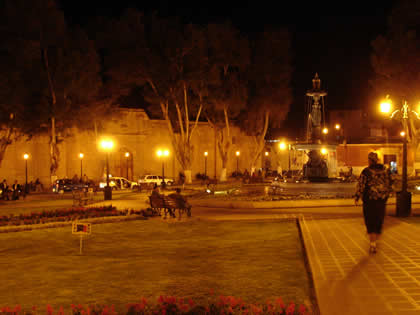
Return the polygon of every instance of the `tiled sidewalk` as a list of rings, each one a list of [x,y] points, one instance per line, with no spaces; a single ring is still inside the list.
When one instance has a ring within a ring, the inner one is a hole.
[[[301,222],[302,232],[307,253],[312,272],[319,306],[322,315],[371,314],[420,315],[420,230],[418,226],[405,223],[393,217],[386,217],[383,234],[378,246],[378,252],[374,254],[368,254],[369,244],[362,217],[358,218],[336,219],[311,219],[306,216]]]

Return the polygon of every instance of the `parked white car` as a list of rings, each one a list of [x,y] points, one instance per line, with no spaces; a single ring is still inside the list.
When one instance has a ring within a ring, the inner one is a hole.
[[[161,185],[162,181],[162,176],[154,175],[145,175],[144,177],[139,179],[138,182],[139,184],[144,183],[151,183],[159,185]],[[166,185],[173,185],[174,183],[175,182],[171,179],[166,177],[165,178],[164,180]]]
[[[110,177],[109,180],[109,184],[111,188],[117,190],[122,189],[133,189],[137,187],[138,185],[138,183],[131,181],[127,180],[126,178],[120,177]],[[99,188],[104,189],[102,188],[106,187],[106,180],[99,182]]]

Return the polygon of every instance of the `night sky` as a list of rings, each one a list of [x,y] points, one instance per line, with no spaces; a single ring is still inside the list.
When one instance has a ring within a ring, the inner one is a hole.
[[[91,0],[81,3],[76,1],[60,0],[61,6],[70,22],[83,25],[93,15],[116,16],[129,6],[145,11],[156,11],[163,16],[180,16],[183,21],[201,24],[229,19],[243,32],[257,32],[263,30],[265,25],[271,25],[287,27],[293,35],[293,60],[294,72],[292,80],[294,99],[285,128],[304,124],[305,98],[305,91],[311,87],[311,80],[317,71],[322,81],[322,87],[327,90],[326,105],[327,109],[367,108],[372,105],[371,89],[367,83],[372,74],[370,63],[371,41],[380,34],[385,34],[386,30],[387,18],[396,0],[373,1],[373,0],[341,2],[337,1],[333,6],[326,1],[295,1],[290,3],[283,1],[219,1],[198,1],[194,4],[186,1],[114,1],[110,2]]]

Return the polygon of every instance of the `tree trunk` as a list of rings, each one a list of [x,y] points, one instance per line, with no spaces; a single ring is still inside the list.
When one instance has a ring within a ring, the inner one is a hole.
[[[258,135],[253,136],[254,143],[253,147],[255,148],[251,154],[251,160],[250,167],[251,165],[251,170],[254,169],[255,171],[256,163],[256,162],[264,149],[265,145],[265,136],[268,128],[269,120],[269,111],[266,111],[264,115],[264,123],[262,132]]]
[[[187,184],[192,184],[191,168],[194,155],[194,147],[191,140],[198,123],[202,108],[201,103],[197,113],[195,121],[191,129],[190,127],[188,97],[186,83],[183,84],[184,102],[184,114],[177,101],[175,104],[178,122],[180,129],[180,134],[175,134],[169,115],[169,101],[167,98],[165,102],[161,101],[160,104],[162,112],[166,121],[170,137],[174,152],[183,170],[186,177],[185,178]],[[160,97],[160,95],[155,85],[152,80],[148,80],[148,82],[155,94]],[[190,176],[186,176],[188,172]]]
[[[208,117],[207,119],[210,124],[215,131],[216,137],[217,147],[218,147],[222,162],[222,166],[220,176],[219,178],[221,182],[227,181],[227,167],[229,160],[229,155],[231,150],[232,138],[230,131],[230,127],[228,115],[226,107],[224,109],[224,120],[225,126],[224,128],[220,128],[213,122]]]
[[[51,119],[51,127],[50,150],[50,168],[51,184],[56,178],[56,172],[58,168],[59,162],[59,151],[57,145],[56,138],[55,117],[54,117],[56,102],[56,95],[53,82],[50,71],[49,66],[48,58],[47,49],[43,49],[42,51],[44,59],[44,64],[47,74],[48,81],[51,97],[51,114],[52,112]]]
[[[53,181],[56,176],[57,171],[59,164],[59,151],[56,139],[55,119],[53,116],[51,119],[51,129],[50,150],[50,156],[51,160],[50,167],[50,172],[52,180]]]
[[[2,138],[0,141],[0,167],[1,169],[2,162],[4,158],[6,150],[9,144],[9,140],[8,142],[7,140]]]
[[[190,170],[184,170],[185,179],[185,183],[190,184],[192,183],[192,171]]]
[[[220,182],[226,182],[227,180],[227,169],[226,167],[222,167],[220,175]]]
[[[0,135],[0,169],[4,158],[7,148],[12,142],[12,138],[14,134],[14,131],[12,127],[6,127],[6,129],[1,131]]]

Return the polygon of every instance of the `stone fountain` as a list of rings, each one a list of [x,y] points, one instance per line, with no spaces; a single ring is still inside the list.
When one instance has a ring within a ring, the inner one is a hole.
[[[307,99],[306,116],[306,141],[302,143],[298,143],[294,145],[294,149],[300,151],[304,151],[304,156],[306,160],[303,163],[303,176],[312,182],[324,182],[330,179],[337,177],[337,165],[336,144],[328,143],[327,139],[325,115],[325,98],[327,92],[321,89],[321,81],[317,72],[312,81],[312,89],[308,90],[306,94]]]

